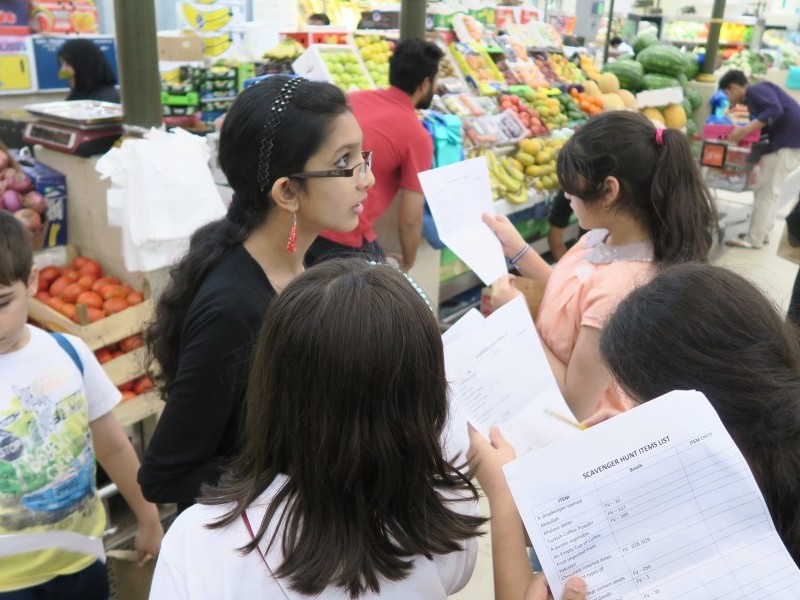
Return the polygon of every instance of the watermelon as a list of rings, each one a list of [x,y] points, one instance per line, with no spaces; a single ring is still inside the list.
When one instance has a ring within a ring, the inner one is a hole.
[[[693,111],[695,111],[699,109],[702,103],[702,98],[699,92],[693,89],[685,89],[684,92],[684,97],[689,100]]]
[[[637,55],[636,60],[642,64],[646,73],[657,73],[674,77],[683,72],[686,67],[686,63],[682,57],[680,50],[673,46],[660,46],[650,46]]]
[[[679,82],[676,78],[657,73],[646,73],[642,79],[642,85],[645,90],[660,89],[674,87],[681,87]]]
[[[687,79],[691,80],[695,78],[699,72],[699,64],[697,58],[697,56],[692,53],[686,52],[682,52],[681,56],[683,59],[685,64],[684,73],[686,75]]]
[[[621,88],[634,92],[641,90],[642,84],[642,78],[644,74],[644,70],[641,64],[635,61],[616,61],[603,66],[602,73],[612,73],[617,76]]]
[[[635,59],[633,55],[629,54],[624,54],[620,56],[619,55],[616,59],[615,58],[616,62],[625,61],[634,61]]]
[[[638,35],[634,38],[632,45],[635,54],[639,54],[643,50],[651,46],[659,45],[659,39],[655,34],[649,33],[644,34]]]
[[[687,76],[682,72],[678,74],[674,77],[680,82],[681,87],[685,89],[688,85],[689,82]]]
[[[693,113],[693,109],[690,101],[684,95],[684,97],[681,103],[687,116],[687,117],[692,118],[691,117]]]

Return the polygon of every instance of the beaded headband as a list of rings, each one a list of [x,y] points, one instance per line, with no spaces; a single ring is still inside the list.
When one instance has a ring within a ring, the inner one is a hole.
[[[259,169],[257,175],[258,184],[261,191],[265,190],[269,183],[269,164],[274,143],[274,137],[281,125],[285,110],[291,101],[298,87],[307,80],[301,77],[294,77],[285,83],[279,91],[270,108],[269,116],[264,124],[259,156]]]
[[[405,272],[400,269],[396,269],[399,270],[411,286],[423,300],[431,311],[431,312],[435,312],[432,304],[426,293],[424,291],[414,279]],[[374,266],[384,264],[388,264],[372,260],[368,261],[370,265]]]

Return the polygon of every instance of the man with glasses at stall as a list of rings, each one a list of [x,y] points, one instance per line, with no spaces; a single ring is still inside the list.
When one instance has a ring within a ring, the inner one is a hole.
[[[421,238],[424,200],[417,174],[432,167],[433,145],[430,135],[419,121],[415,110],[429,108],[435,91],[439,62],[444,54],[435,44],[416,39],[409,39],[398,44],[390,61],[389,74],[390,88],[381,90],[360,91],[349,94],[348,100],[363,133],[363,146],[374,152],[371,167],[377,183],[370,189],[356,228],[350,233],[322,232],[306,253],[306,265],[309,266],[330,258],[362,254],[373,260],[381,260],[385,258],[373,226],[397,196],[399,204],[398,231],[402,255],[392,255],[404,271],[413,266]]]

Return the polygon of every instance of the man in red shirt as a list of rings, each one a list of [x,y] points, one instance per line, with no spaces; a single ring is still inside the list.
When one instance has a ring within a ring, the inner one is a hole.
[[[439,62],[444,54],[435,44],[416,39],[409,39],[398,44],[390,61],[389,79],[391,86],[387,89],[354,92],[347,97],[363,133],[363,149],[373,151],[372,168],[376,183],[369,191],[357,227],[350,233],[322,232],[306,253],[305,261],[308,266],[329,258],[358,255],[365,255],[374,260],[382,260],[385,256],[372,227],[399,193],[398,231],[402,255],[396,257],[404,271],[412,267],[421,238],[424,199],[417,174],[432,167],[433,145],[429,134],[419,121],[415,110],[429,108],[434,94]]]

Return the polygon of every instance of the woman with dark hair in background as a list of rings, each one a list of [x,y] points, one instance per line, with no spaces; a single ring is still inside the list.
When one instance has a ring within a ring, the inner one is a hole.
[[[674,129],[658,129],[640,113],[617,111],[593,117],[570,138],[558,154],[558,178],[582,228],[589,230],[553,268],[529,246],[504,215],[484,216],[484,220],[500,239],[505,254],[522,275],[547,283],[535,323],[562,393],[577,419],[584,419],[604,405],[624,408],[630,404],[613,382],[598,355],[599,339],[604,323],[619,303],[632,289],[650,280],[658,266],[707,259],[717,221],[712,197],[701,176],[686,135]],[[510,275],[495,281],[493,303],[500,306],[519,293]]]
[[[160,366],[160,385],[167,403],[144,458],[139,481],[148,500],[159,502],[177,502],[181,510],[194,502],[202,484],[215,484],[241,438],[240,416],[253,340],[271,300],[303,269],[303,256],[321,229],[347,231],[356,226],[368,188],[375,182],[370,170],[370,153],[362,151],[362,135],[341,91],[331,84],[275,75],[243,91],[234,102],[222,126],[218,161],[235,193],[226,218],[203,227],[192,236],[188,253],[172,270],[170,283],[159,299],[154,320],[145,332],[150,359]]]
[[[73,39],[66,42],[59,51],[58,60],[60,65],[59,78],[68,80],[71,90],[66,100],[93,100],[120,103],[120,96],[116,86],[117,80],[109,63],[99,48],[93,41],[85,39]]]
[[[404,274],[395,268],[358,259],[333,259],[309,269],[276,298],[256,339],[245,404],[244,447],[216,488],[209,488],[199,502],[176,519],[163,543],[150,598],[347,598],[401,600],[412,598],[443,599],[468,583],[476,560],[478,528],[485,520],[477,516],[477,492],[466,474],[443,457],[441,438],[449,410],[441,336],[432,308]]]

